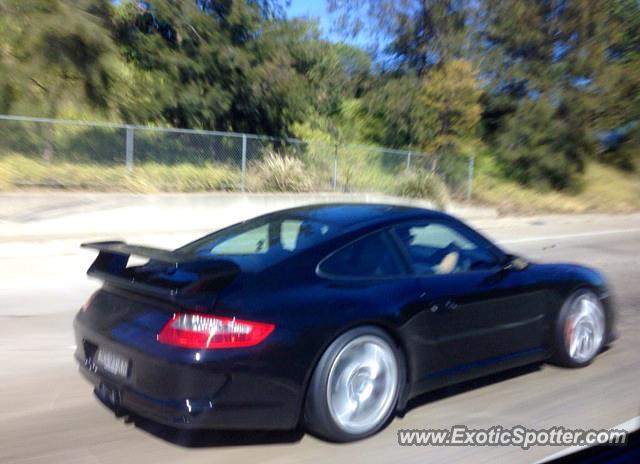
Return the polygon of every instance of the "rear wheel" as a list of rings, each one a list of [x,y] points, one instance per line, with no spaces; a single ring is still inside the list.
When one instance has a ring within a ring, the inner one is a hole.
[[[582,289],[575,292],[567,299],[560,313],[556,326],[555,338],[556,344],[556,361],[560,364],[570,367],[581,367],[590,364],[603,347],[605,332],[605,316],[603,307],[599,299],[591,290]]]
[[[374,327],[360,327],[347,332],[336,339],[327,349],[320,360],[313,374],[306,398],[304,417],[307,428],[318,435],[333,441],[343,442],[361,439],[378,431],[389,419],[395,409],[401,385],[401,357],[392,339],[383,331]]]

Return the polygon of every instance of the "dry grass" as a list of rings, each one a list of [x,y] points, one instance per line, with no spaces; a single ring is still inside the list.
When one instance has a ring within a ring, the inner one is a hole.
[[[531,189],[524,188],[518,184],[484,175],[477,176],[474,182],[474,200],[497,207],[502,213],[511,213],[524,214],[544,212],[563,213],[608,212],[615,213],[636,211],[640,210],[640,175],[632,173],[624,173],[610,167],[596,163],[592,163],[587,166],[580,190],[575,193],[547,192],[541,192]]]
[[[55,163],[50,164],[19,155],[0,156],[0,190],[14,190],[21,187],[51,187],[68,190],[152,192],[185,192],[235,190],[240,185],[239,173],[231,167],[217,164],[192,165],[187,163],[172,165],[149,163],[136,165],[132,173],[127,172],[125,166],[104,166],[93,164]],[[640,210],[640,175],[636,173],[624,173],[607,166],[591,163],[586,170],[580,191],[576,193],[541,192],[479,172],[474,182],[474,198],[477,202],[494,206],[504,213],[529,214],[544,212],[565,213],[600,212],[628,212]],[[261,165],[255,165],[248,179],[255,179],[259,185],[250,186],[255,191],[286,191],[293,192],[310,191],[318,187],[299,160],[274,156],[265,159]],[[432,199],[437,204],[446,200],[438,186],[428,180],[402,176],[382,176],[376,165],[367,170],[357,170],[356,175],[368,174],[367,180],[374,191],[394,191],[406,196]]]
[[[202,165],[184,164],[166,165],[155,163],[146,163],[136,166],[130,174],[124,166],[104,166],[93,164],[55,163],[50,164],[18,155],[0,157],[0,190],[9,190],[18,187],[49,187],[70,190],[115,191],[154,192],[164,191],[172,192],[213,191],[234,189],[239,183],[238,176],[225,166],[206,164]]]

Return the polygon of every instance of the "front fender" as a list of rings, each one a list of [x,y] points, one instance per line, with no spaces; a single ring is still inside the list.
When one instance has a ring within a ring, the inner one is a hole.
[[[564,302],[572,293],[581,288],[588,288],[594,292],[600,300],[605,311],[607,332],[605,338],[607,345],[617,339],[617,332],[615,327],[616,311],[611,289],[605,276],[600,271],[583,265],[568,263],[557,263],[555,264],[531,264],[529,270],[546,286],[551,290],[551,294],[553,310],[551,314],[551,322],[555,322],[558,314]]]

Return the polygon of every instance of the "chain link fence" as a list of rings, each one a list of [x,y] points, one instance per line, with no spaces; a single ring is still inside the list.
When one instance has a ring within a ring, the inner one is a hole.
[[[99,188],[108,188],[109,180],[143,171],[149,174],[147,182],[161,190],[171,188],[171,173],[185,173],[186,179],[194,179],[193,189],[244,191],[261,191],[261,163],[270,155],[295,159],[298,167],[310,181],[310,188],[316,191],[393,193],[401,179],[409,173],[433,173],[443,180],[453,197],[469,199],[471,192],[473,173],[473,159],[459,156],[438,156],[425,153],[350,144],[337,144],[288,138],[284,139],[240,133],[179,129],[0,115],[0,161],[27,159],[50,171],[52,176],[30,176],[28,172],[13,172],[12,182],[17,186],[42,183],[44,178],[51,184],[68,188],[78,187],[91,188],[91,175],[85,183],[76,178],[66,178],[61,166],[85,167],[84,173],[96,168],[104,175]],[[188,185],[178,190],[189,190]],[[208,177],[203,184],[201,177]]]

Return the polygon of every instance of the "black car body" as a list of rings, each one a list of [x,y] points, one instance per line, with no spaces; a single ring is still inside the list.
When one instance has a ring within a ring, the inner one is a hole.
[[[216,429],[292,429],[299,425],[311,377],[323,354],[336,338],[353,328],[371,325],[383,331],[397,344],[402,382],[394,410],[402,410],[409,399],[430,390],[489,373],[550,358],[555,351],[554,332],[560,312],[571,293],[584,287],[597,295],[606,316],[605,344],[613,340],[613,313],[606,283],[598,272],[578,265],[527,263],[508,254],[462,222],[443,213],[415,208],[383,205],[339,204],[310,206],[273,213],[227,228],[173,251],[131,246],[116,241],[86,245],[101,251],[89,273],[105,282],[78,313],[74,323],[77,348],[75,355],[85,376],[95,385],[98,396],[116,410],[133,413],[174,427]],[[197,347],[199,342],[181,338],[182,346],[162,342],[164,330],[183,314],[222,317],[220,324],[250,321],[267,334],[259,343],[235,346],[232,337],[222,341],[220,347]],[[426,226],[432,227],[427,245],[406,245]],[[442,273],[443,253],[457,253],[457,262]],[[129,254],[150,258],[145,265],[126,267]],[[106,353],[98,363],[97,350]]]

